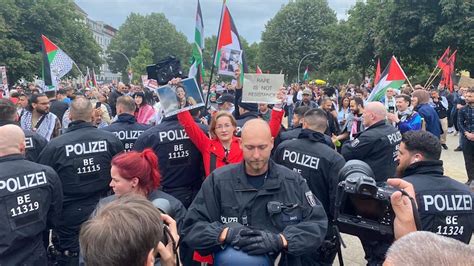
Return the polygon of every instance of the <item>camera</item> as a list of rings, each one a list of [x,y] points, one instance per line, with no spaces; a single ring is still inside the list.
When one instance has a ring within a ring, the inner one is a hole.
[[[181,61],[173,56],[169,56],[164,59],[153,65],[150,65],[146,67],[148,79],[152,79],[156,80],[159,85],[164,85],[168,84],[168,82],[174,78],[184,78],[180,62]]]
[[[373,177],[374,175],[372,169],[365,162],[358,160],[349,160],[339,172],[339,180],[344,180],[339,183],[337,189],[335,207],[335,221],[340,231],[349,234],[354,235],[367,240],[380,240],[393,241],[394,237],[393,226],[395,215],[391,205],[390,196],[398,190],[388,185],[377,185]]]

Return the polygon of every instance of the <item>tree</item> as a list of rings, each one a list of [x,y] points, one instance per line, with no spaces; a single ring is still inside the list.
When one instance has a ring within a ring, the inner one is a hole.
[[[297,79],[298,66],[299,60],[307,54],[316,52],[318,54],[309,58],[301,66],[312,65],[317,69],[324,54],[326,54],[330,45],[328,41],[330,31],[328,30],[329,26],[337,22],[335,11],[329,8],[326,0],[297,0],[287,4],[268,22],[262,35],[262,40],[259,46],[258,60],[262,68],[269,70],[273,73],[279,73],[282,69],[288,76],[289,80],[293,80]]]
[[[128,64],[124,56],[116,51],[122,52],[130,58],[136,57],[142,40],[148,40],[152,54],[151,62],[155,63],[169,55],[173,55],[180,59],[184,69],[189,68],[192,49],[183,33],[177,31],[175,26],[168,21],[163,13],[152,13],[146,16],[134,13],[131,13],[120,27],[115,37],[110,44],[107,53],[109,54],[107,61],[112,71],[121,72],[123,76],[127,76],[126,72]]]
[[[41,56],[41,34],[45,35],[69,55],[77,64],[82,70],[88,66],[92,67],[99,66],[102,62],[99,56],[100,48],[93,39],[91,31],[80,20],[79,15],[75,12],[75,8],[73,2],[64,0],[59,1],[55,0],[32,1],[26,0],[0,0],[0,52],[0,65],[6,65],[9,81],[12,84],[22,77],[31,80],[34,75],[41,76],[42,71]]]
[[[146,73],[146,66],[152,64],[153,62],[153,53],[151,50],[151,46],[150,42],[146,39],[144,39],[141,43],[138,51],[136,56],[131,59],[131,65],[133,72],[133,78],[132,82],[136,84],[140,82],[141,82],[141,75],[147,74]]]

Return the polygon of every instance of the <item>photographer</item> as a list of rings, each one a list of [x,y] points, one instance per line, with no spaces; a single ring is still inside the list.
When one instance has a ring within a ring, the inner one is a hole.
[[[163,214],[149,201],[141,196],[135,195],[128,195],[119,198],[106,205],[101,206],[96,212],[96,216],[84,223],[81,229],[79,240],[81,249],[86,265],[91,266],[107,265],[124,266],[150,266],[155,264],[155,258],[159,253],[160,259],[160,265],[167,266],[177,265],[174,260],[174,254],[179,238],[176,224],[170,216]],[[163,244],[164,234],[166,234],[163,223],[169,228],[170,238],[166,246]]]
[[[418,209],[422,223],[423,230],[430,231],[442,235],[454,238],[469,244],[472,235],[474,219],[473,202],[473,195],[468,186],[443,175],[443,163],[440,159],[441,149],[441,145],[439,139],[431,133],[424,131],[409,131],[403,135],[399,151],[398,158],[399,164],[397,168],[397,175],[407,181],[413,184],[416,192]]]

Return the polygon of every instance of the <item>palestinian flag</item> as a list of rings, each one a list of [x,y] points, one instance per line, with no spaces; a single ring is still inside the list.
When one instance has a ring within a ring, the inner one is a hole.
[[[195,40],[193,44],[192,59],[193,64],[191,66],[189,72],[188,77],[195,77],[198,82],[198,86],[202,83],[203,69],[203,64],[202,51],[204,48],[204,28],[201,9],[199,0],[198,0],[196,16]]]
[[[385,93],[388,88],[399,89],[403,84],[407,78],[403,70],[394,56],[393,55],[386,68],[384,70],[379,81],[375,87],[372,91],[368,98],[368,101],[379,101],[385,97]]]
[[[61,78],[69,72],[72,68],[74,62],[65,52],[60,49],[46,37],[42,35],[43,69],[43,79],[45,83],[45,87],[49,88],[51,90],[55,88],[59,82]]]
[[[303,77],[303,81],[305,81],[309,79],[309,70],[308,66],[307,66],[304,73]]]
[[[241,78],[243,78],[243,73],[248,71],[245,60],[244,53],[242,50],[242,46],[240,41],[238,32],[235,25],[231,15],[224,1],[219,34],[218,33],[217,47],[214,65],[219,66],[221,55],[221,50],[224,49],[238,50],[242,51],[241,57],[241,61],[243,65],[243,69]]]

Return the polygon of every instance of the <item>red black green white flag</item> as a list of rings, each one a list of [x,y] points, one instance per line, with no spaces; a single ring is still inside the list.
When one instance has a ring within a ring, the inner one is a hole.
[[[238,50],[242,51],[241,55],[241,61],[243,65],[243,72],[247,72],[247,68],[245,60],[244,54],[237,29],[230,13],[224,1],[223,7],[220,26],[218,35],[217,46],[216,54],[214,63],[217,67],[220,61],[221,55],[221,50],[224,49]]]
[[[385,93],[388,88],[399,89],[404,83],[407,78],[403,70],[394,56],[392,56],[387,66],[382,73],[379,81],[372,91],[368,98],[368,101],[379,101],[385,97]]]
[[[42,41],[43,63],[43,79],[47,88],[44,88],[50,90],[55,89],[61,78],[69,72],[72,68],[74,62],[68,55],[46,37],[47,36],[42,35]]]

